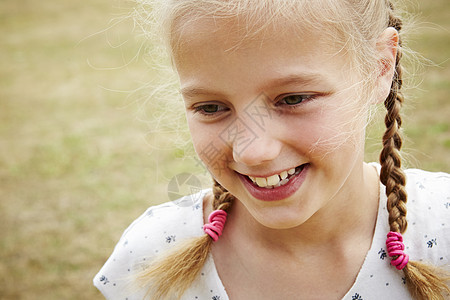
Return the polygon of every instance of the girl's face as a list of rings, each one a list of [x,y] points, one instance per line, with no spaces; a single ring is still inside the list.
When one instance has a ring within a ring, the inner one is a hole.
[[[345,57],[322,42],[320,34],[315,32],[298,34],[285,28],[285,33],[275,32],[268,29],[244,41],[234,26],[219,22],[201,21],[183,31],[180,47],[174,57],[187,112],[187,118],[196,151],[215,179],[239,199],[253,217],[260,223],[271,228],[290,228],[300,225],[315,215],[329,216],[344,208],[339,200],[354,196],[362,178],[364,133],[364,102],[356,91],[360,86]]]

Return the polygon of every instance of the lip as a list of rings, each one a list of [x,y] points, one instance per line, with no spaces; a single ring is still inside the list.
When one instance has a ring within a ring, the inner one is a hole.
[[[288,183],[279,187],[271,189],[263,188],[255,186],[251,180],[247,176],[237,173],[239,177],[243,184],[251,195],[256,198],[263,201],[277,201],[282,200],[287,198],[296,192],[301,186],[305,180],[309,169],[309,164],[305,164],[301,172],[290,179]]]

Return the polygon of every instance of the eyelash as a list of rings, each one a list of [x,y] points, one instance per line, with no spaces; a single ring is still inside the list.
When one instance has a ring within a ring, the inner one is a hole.
[[[285,95],[282,95],[276,98],[279,99],[275,104],[276,107],[283,106],[287,107],[289,109],[296,109],[300,105],[304,104],[304,102],[308,102],[313,100],[318,96],[313,94],[289,94]],[[226,106],[219,104],[209,103],[211,104],[205,104],[194,107],[193,109],[195,113],[199,113],[204,116],[209,117],[213,117],[219,113],[230,110]],[[285,100],[291,97],[300,97],[301,101],[297,103],[292,104],[284,103],[280,103]],[[216,111],[212,112],[206,112],[206,108],[216,107]]]
[[[220,104],[209,103],[211,104],[204,104],[193,108],[195,113],[199,113],[204,116],[208,117],[212,117],[221,112],[230,110],[225,106]],[[217,109],[217,111],[213,112],[206,112],[206,108],[209,107],[216,107]]]
[[[314,100],[317,96],[318,95],[310,94],[289,94],[285,95],[282,95],[277,98],[280,100],[276,101],[275,107],[276,106],[285,106],[289,108],[290,109],[294,109],[301,105],[304,105],[306,101],[307,102]],[[285,102],[286,100],[287,99],[291,97],[297,97],[301,98],[301,101],[297,103],[291,104],[285,103],[280,103],[284,100]]]

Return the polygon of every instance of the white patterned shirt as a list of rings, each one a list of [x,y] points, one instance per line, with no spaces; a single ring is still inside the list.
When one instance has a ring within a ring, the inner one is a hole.
[[[179,241],[189,237],[203,235],[203,198],[209,190],[204,190],[199,193],[171,202],[150,208],[130,225],[125,231],[110,257],[94,279],[94,284],[107,299],[131,300],[144,298],[146,290],[133,285],[133,274],[160,253],[164,252]],[[415,169],[405,170],[407,177],[408,208],[407,212],[408,228],[404,235],[405,253],[409,254],[410,260],[421,261],[446,268],[449,266],[450,236],[450,175],[445,173],[433,173]],[[390,265],[390,259],[387,255],[385,241],[389,229],[386,205],[385,187],[380,184],[380,199],[375,231],[372,243],[354,284],[342,299],[349,300],[411,299],[404,280],[403,272]],[[185,300],[229,300],[228,296],[215,267],[213,258],[210,254],[199,277],[180,299]],[[380,166],[373,163],[379,171]]]

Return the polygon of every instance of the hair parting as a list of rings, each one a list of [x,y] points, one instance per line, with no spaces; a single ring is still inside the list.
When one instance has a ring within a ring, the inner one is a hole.
[[[399,48],[397,52],[395,71],[390,92],[384,103],[387,111],[385,119],[386,130],[383,136],[383,147],[380,157],[381,168],[380,177],[381,182],[386,186],[387,204],[387,209],[389,213],[389,220],[390,230],[394,232],[404,233],[407,228],[406,212],[407,193],[405,189],[406,179],[405,175],[401,168],[401,161],[400,150],[402,146],[402,140],[400,129],[402,122],[400,112],[404,99],[400,90],[402,86],[402,69],[400,61],[402,56],[401,47],[401,40],[399,40]],[[403,269],[405,276],[406,282],[411,293],[417,299],[443,299],[450,294],[450,290],[448,283],[450,279],[450,275],[445,271],[419,262],[409,261]],[[393,14],[394,6],[389,2],[391,10],[388,27],[394,27],[399,33],[402,27],[402,21]]]
[[[208,257],[213,240],[209,235],[205,234],[200,236],[185,240],[170,250],[163,256],[156,260],[138,275],[138,279],[141,285],[145,287],[150,287],[145,297],[151,297],[152,300],[156,300],[172,298],[180,299],[183,294],[192,284],[198,276]],[[212,205],[214,210],[220,210],[229,211],[235,198],[214,179],[213,190],[213,198]]]

